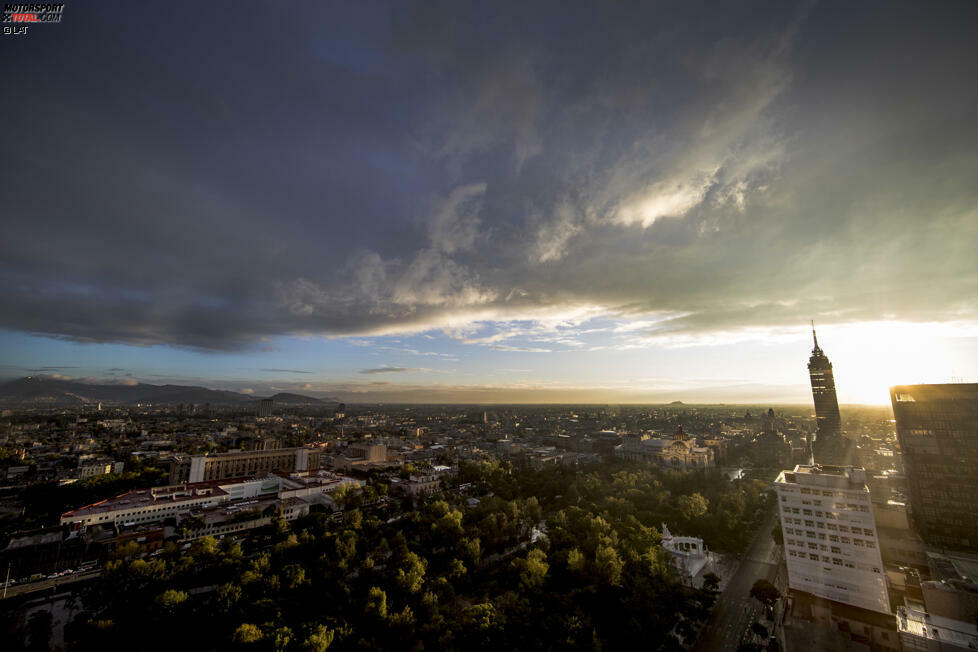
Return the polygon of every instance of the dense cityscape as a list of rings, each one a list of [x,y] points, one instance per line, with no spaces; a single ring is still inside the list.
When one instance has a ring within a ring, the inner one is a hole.
[[[126,647],[166,649],[183,641],[182,628],[199,632],[191,648],[264,647],[277,649],[482,648],[580,649],[641,647],[653,639],[655,649],[803,649],[815,639],[830,649],[967,649],[977,645],[978,531],[974,518],[976,384],[892,387],[893,407],[838,407],[832,363],[816,340],[808,366],[814,406],[659,405],[589,406],[352,405],[289,394],[236,404],[85,402],[65,408],[50,379],[28,377],[0,388],[21,405],[2,411],[4,614],[8,640],[26,649]]]

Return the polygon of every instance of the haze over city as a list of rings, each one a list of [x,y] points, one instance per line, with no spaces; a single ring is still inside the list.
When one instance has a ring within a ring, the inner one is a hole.
[[[807,402],[809,390],[802,363],[811,348],[811,319],[835,364],[840,401],[885,404],[889,385],[978,377],[978,204],[974,5],[949,2],[924,13],[915,4],[767,3],[728,6],[535,3],[529,7],[463,3],[317,5],[286,13],[271,6],[194,5],[193,22],[163,4],[139,6],[105,2],[65,14],[62,24],[1,42],[8,86],[18,97],[0,107],[4,124],[44,127],[3,130],[3,237],[0,241],[0,375],[8,379],[34,374],[106,382],[191,383],[264,395],[283,389],[353,401],[484,402]]]

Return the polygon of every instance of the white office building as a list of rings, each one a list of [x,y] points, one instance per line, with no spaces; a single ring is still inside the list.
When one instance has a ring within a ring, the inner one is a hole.
[[[778,494],[790,589],[801,591],[826,599],[885,614],[891,614],[886,582],[865,470],[861,468],[814,465],[797,465],[793,471],[781,471],[774,485]]]

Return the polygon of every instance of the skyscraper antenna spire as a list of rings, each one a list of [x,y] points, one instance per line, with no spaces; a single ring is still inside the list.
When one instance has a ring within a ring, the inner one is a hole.
[[[814,348],[809,359],[808,367],[816,413],[817,438],[825,437],[827,441],[832,440],[841,433],[841,424],[832,365],[828,358],[819,346],[813,320],[812,329]]]

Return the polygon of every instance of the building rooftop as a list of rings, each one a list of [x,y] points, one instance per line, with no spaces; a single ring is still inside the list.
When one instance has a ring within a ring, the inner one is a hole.
[[[277,472],[273,474],[281,478],[281,485],[283,491],[314,487],[327,488],[350,482],[360,482],[351,478],[326,471],[322,470],[316,472]]]
[[[793,484],[864,491],[868,492],[866,470],[860,467],[823,465],[798,465],[791,471],[782,471],[776,480],[776,484]]]
[[[224,523],[237,514],[248,515],[253,511],[257,513],[254,517],[259,519],[265,510],[270,507],[280,506],[284,508],[292,504],[295,499],[288,499],[282,502],[276,496],[261,497],[225,503],[204,509],[197,513],[203,516],[205,524]]]
[[[897,627],[901,634],[908,634],[945,644],[953,645],[967,649],[978,649],[978,627],[973,623],[955,620],[927,613],[921,610],[908,606],[902,606],[897,608]]]
[[[6,550],[13,550],[23,548],[29,548],[47,544],[60,542],[63,537],[63,532],[58,529],[12,538],[9,542]]]
[[[936,579],[947,580],[963,579],[978,584],[978,556],[957,552],[946,552],[928,551],[927,556],[932,571]]]
[[[209,459],[227,457],[227,458],[249,456],[247,455],[266,456],[279,454],[282,455],[294,454],[298,448],[293,447],[291,448],[276,448],[263,450],[259,449],[255,450],[249,450],[235,449],[222,452],[208,453],[201,455],[196,455],[193,457],[205,457]],[[314,450],[314,448],[309,449]]]
[[[134,490],[115,497],[69,511],[62,514],[62,518],[69,516],[83,518],[87,516],[119,510],[140,508],[158,504],[171,504],[207,497],[228,496],[227,492],[222,489],[213,481],[204,483],[175,485],[150,489]],[[223,484],[229,484],[233,481],[223,481]]]
[[[926,384],[894,386],[890,388],[892,398],[894,403],[911,403],[917,400],[952,399],[974,400],[978,395],[978,383],[951,383],[947,384]]]

